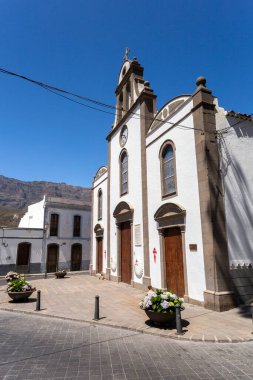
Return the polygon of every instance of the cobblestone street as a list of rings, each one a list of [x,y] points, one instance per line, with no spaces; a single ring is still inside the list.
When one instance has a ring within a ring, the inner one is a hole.
[[[52,277],[46,280],[42,279],[35,280],[31,280],[32,285],[36,286],[37,290],[41,290],[41,304],[42,309],[39,313],[35,311],[36,303],[36,293],[34,293],[28,302],[20,303],[13,303],[5,292],[6,288],[6,284],[0,287],[0,310],[20,312],[61,318],[84,322],[94,323],[93,319],[94,315],[94,298],[97,293],[100,297],[100,319],[97,323],[101,325],[117,327],[160,336],[164,336],[176,339],[182,339],[198,341],[227,342],[239,342],[253,340],[252,329],[252,319],[251,314],[241,313],[241,309],[234,309],[220,313],[205,309],[202,307],[184,303],[185,309],[182,313],[184,335],[180,336],[176,335],[175,325],[168,328],[158,328],[150,324],[144,311],[139,308],[139,302],[144,297],[145,292],[122,283],[116,283],[85,275],[72,275],[62,279],[56,279]]]
[[[15,313],[0,311],[0,379],[6,380],[45,379],[49,380],[100,379],[166,379],[184,380],[191,379],[253,379],[253,342],[233,344],[220,344],[197,342],[177,341],[130,331],[102,326],[94,326],[89,324]]]

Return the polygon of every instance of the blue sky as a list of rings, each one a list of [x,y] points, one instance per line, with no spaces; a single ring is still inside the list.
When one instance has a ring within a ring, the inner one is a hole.
[[[174,96],[184,93],[192,93],[195,89],[195,79],[202,74],[207,78],[207,85],[219,99],[220,106],[245,113],[253,113],[252,97],[253,79],[252,71],[253,63],[253,25],[252,20],[253,2],[249,0],[239,2],[234,0],[191,1],[151,0],[120,1],[116,0],[42,0],[1,0],[0,25],[0,67],[4,68],[106,103],[115,104],[114,91],[126,46],[131,48],[130,58],[135,56],[144,67],[144,78],[150,81],[158,97],[158,108]],[[23,180],[45,180],[83,186],[90,186],[97,169],[107,162],[107,144],[105,138],[113,123],[113,115],[97,112],[67,101],[36,86],[0,73],[0,174]]]

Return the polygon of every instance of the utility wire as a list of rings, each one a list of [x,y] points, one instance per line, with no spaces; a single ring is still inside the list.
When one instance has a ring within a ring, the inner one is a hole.
[[[90,106],[81,102],[70,98],[65,95],[57,93],[57,92],[52,90],[52,89],[46,87],[42,87],[46,90],[54,94],[64,98],[70,101],[78,104],[91,109],[100,111],[101,112],[113,115],[115,115],[115,113],[114,112],[106,111],[101,109],[95,108],[97,107]]]
[[[0,68],[0,72],[9,75],[22,79],[37,85],[51,92],[68,100],[88,108],[105,113],[107,113],[115,116],[115,112],[111,112],[103,110],[99,108],[87,105],[85,103],[74,100],[67,96],[62,94],[62,93],[76,97],[86,101],[91,102],[102,107],[110,108],[117,111],[119,110],[125,112],[124,108],[118,108],[114,106],[92,99],[78,94],[73,93],[69,91],[58,88],[36,80],[30,78],[23,75],[18,74],[2,68]],[[162,122],[165,124],[169,124],[176,127],[181,127],[181,129],[194,129],[199,131],[204,132],[202,129],[198,128],[191,127],[179,124],[177,126],[174,122],[164,121],[155,117],[151,117],[143,116],[135,112],[131,112],[129,113],[138,117],[133,117],[139,120],[142,118],[146,119],[146,120]]]
[[[106,111],[100,108],[88,105],[82,102],[74,100],[67,96],[68,95],[90,102],[96,105],[101,107],[105,107],[111,109],[115,111],[127,111],[122,108],[118,108],[112,105],[101,102],[78,94],[76,94],[66,90],[52,86],[47,84],[30,78],[23,75],[18,74],[2,68],[0,68],[0,72],[9,75],[22,79],[37,85],[52,93],[61,97],[90,109],[113,115],[115,116],[115,112]],[[133,117],[139,120],[143,118],[147,120],[161,122],[165,124],[169,124],[178,128],[188,130],[197,130],[205,133],[206,131],[200,128],[191,127],[167,121],[153,117],[142,116],[142,115],[135,112],[131,112],[129,113],[138,117]],[[220,133],[225,132],[229,129],[246,120],[240,120],[234,124],[219,131],[212,132],[208,132],[210,134],[216,134]]]
[[[98,101],[78,94],[72,93],[66,90],[61,89],[47,84],[42,82],[37,81],[25,76],[12,72],[2,68],[0,68],[0,72],[16,77],[20,78],[40,86],[45,88],[45,87],[56,91],[74,96],[82,99],[86,101],[94,103],[94,104],[102,106],[108,108],[115,109],[115,106],[109,105]]]

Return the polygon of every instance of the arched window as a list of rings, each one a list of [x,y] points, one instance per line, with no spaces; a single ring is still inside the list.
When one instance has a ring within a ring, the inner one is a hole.
[[[162,196],[166,196],[175,194],[176,192],[176,183],[175,158],[174,146],[171,142],[167,142],[162,149],[161,154],[161,168],[162,192]]]
[[[99,189],[98,194],[98,220],[101,219],[102,219],[102,191],[103,190]]]
[[[117,121],[120,121],[122,117],[123,101],[123,94],[122,91],[118,97],[117,106]]]
[[[120,158],[120,191],[121,195],[122,195],[128,192],[128,156],[126,151],[123,151]]]
[[[59,215],[57,214],[51,214],[50,221],[50,236],[58,236],[58,229]]]

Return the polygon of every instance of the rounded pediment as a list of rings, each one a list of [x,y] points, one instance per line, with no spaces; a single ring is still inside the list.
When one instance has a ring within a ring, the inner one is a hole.
[[[180,95],[168,101],[157,113],[150,127],[149,132],[150,132],[155,129],[179,109],[184,102],[189,99],[190,95]]]
[[[106,171],[107,173],[107,167],[105,166],[101,166],[103,167],[100,167],[96,174],[94,178],[95,181],[101,177]]]
[[[118,80],[118,86],[124,77],[126,73],[129,69],[131,64],[131,61],[130,60],[126,60],[126,62],[125,60],[121,68]]]
[[[183,207],[175,203],[165,203],[158,209],[154,215],[154,219],[157,220],[164,218],[167,218],[180,215],[185,215],[186,211]]]
[[[94,232],[96,235],[97,236],[103,236],[104,230],[103,225],[101,223],[97,223],[94,228]]]
[[[116,207],[113,213],[114,218],[115,218],[118,220],[130,220],[132,219],[134,210],[132,206],[128,203],[124,201],[121,201]]]

